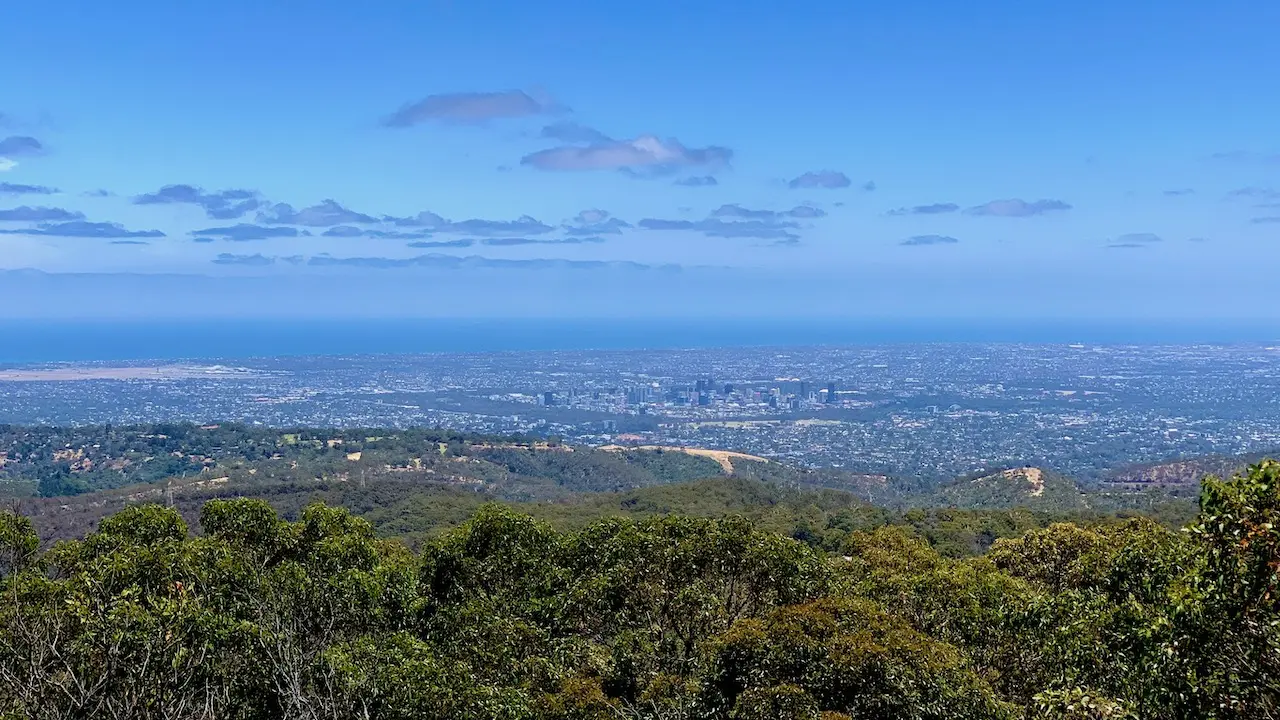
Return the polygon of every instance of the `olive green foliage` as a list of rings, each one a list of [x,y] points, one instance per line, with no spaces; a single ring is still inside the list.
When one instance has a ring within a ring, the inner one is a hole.
[[[885,521],[876,511],[823,493],[794,508],[781,501],[749,517],[719,513],[741,495],[723,494],[699,515],[667,514],[663,496],[651,497],[648,511],[561,527],[495,503],[472,508],[466,521],[426,538],[418,550],[380,537],[371,523],[348,510],[314,503],[287,520],[263,500],[230,498],[206,502],[193,529],[174,508],[138,504],[104,519],[93,533],[40,550],[34,525],[15,513],[0,513],[0,718],[311,718],[635,720],[943,720],[969,718],[1058,720],[1253,719],[1280,718],[1280,612],[1276,572],[1280,567],[1280,465],[1268,461],[1231,480],[1206,480],[1198,519],[1183,532],[1140,518],[1087,525],[1031,522],[978,556],[949,557],[918,523]]]
[[[61,428],[0,425],[0,488],[33,486],[44,497],[67,496],[128,485],[217,474],[229,475],[248,464],[258,466],[264,476],[308,478],[345,466],[349,452],[366,452],[378,459],[398,465],[414,457],[430,460],[462,456],[476,451],[474,445],[530,447],[535,439],[523,436],[481,436],[440,429],[376,430],[369,429],[265,428],[232,423],[200,426],[189,423],[159,423],[155,424]]]

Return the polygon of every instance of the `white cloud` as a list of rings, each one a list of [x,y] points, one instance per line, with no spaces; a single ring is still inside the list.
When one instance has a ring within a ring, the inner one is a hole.
[[[547,149],[525,156],[521,163],[543,170],[580,171],[630,169],[673,169],[690,166],[720,166],[728,163],[732,156],[732,151],[724,147],[688,148],[674,139],[664,140],[652,135],[643,135],[631,140],[603,142],[584,146],[564,146]]]

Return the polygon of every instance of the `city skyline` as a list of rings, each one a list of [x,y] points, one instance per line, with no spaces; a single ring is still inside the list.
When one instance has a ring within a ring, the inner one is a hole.
[[[260,427],[438,427],[491,434],[525,433],[593,446],[621,443],[733,450],[810,467],[838,467],[856,472],[946,478],[994,467],[1031,464],[1085,479],[1097,479],[1134,464],[1197,456],[1269,452],[1280,446],[1280,409],[1253,399],[1275,396],[1280,386],[1280,348],[1274,345],[898,344],[851,346],[477,352],[384,356],[318,356],[46,364],[0,368],[0,423],[63,426],[165,422],[219,423],[232,419]]]

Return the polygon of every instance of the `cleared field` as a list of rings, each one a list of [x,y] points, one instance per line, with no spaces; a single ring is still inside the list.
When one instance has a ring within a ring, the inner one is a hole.
[[[219,366],[201,366],[167,365],[163,366],[141,366],[99,367],[89,366],[13,369],[0,369],[0,382],[51,382],[105,380],[127,381],[132,380],[164,380],[238,378],[258,375],[252,371],[240,368],[231,368]]]
[[[734,473],[733,460],[741,460],[765,463],[771,462],[766,458],[739,452],[688,447],[651,445],[631,446],[607,445],[597,449],[609,452],[619,452],[636,450],[678,452],[696,456],[708,457],[719,463],[725,473],[730,474]]]

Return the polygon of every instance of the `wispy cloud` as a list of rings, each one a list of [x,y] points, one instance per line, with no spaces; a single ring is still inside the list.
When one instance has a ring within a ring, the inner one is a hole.
[[[820,170],[803,173],[789,181],[788,186],[793,189],[839,189],[849,187],[852,183],[849,177],[843,172],[832,170]]]
[[[435,213],[425,211],[411,217],[385,217],[384,220],[400,227],[414,227],[435,233],[454,234],[465,234],[483,236],[517,236],[546,234],[552,232],[554,228],[530,216],[523,216],[512,221],[505,221],[481,219],[471,219],[459,221],[448,220]]]
[[[715,238],[746,238],[775,241],[772,245],[797,245],[801,239],[796,231],[803,226],[797,221],[824,217],[827,213],[823,209],[810,205],[798,205],[786,210],[755,209],[734,203],[722,205],[711,212],[706,219],[697,220],[645,218],[639,221],[638,226],[647,230],[670,231],[691,231]]]
[[[603,237],[571,237],[556,239],[544,239],[509,237],[487,238],[480,241],[483,245],[492,246],[550,245],[602,243],[606,241]]]
[[[1163,242],[1163,237],[1153,233],[1146,232],[1142,233],[1129,233],[1120,235],[1111,240],[1112,244],[1124,245],[1135,244],[1141,244],[1145,245]]]
[[[320,234],[325,237],[344,237],[344,238],[365,236],[366,229],[354,226],[344,225],[340,225],[329,228]]]
[[[81,220],[85,219],[84,214],[76,211],[72,211],[61,208],[49,207],[40,207],[20,206],[12,209],[0,209],[0,221],[5,222],[63,222]]]
[[[442,230],[446,232],[471,234],[489,236],[521,234],[542,234],[551,232],[553,228],[530,216],[522,216],[514,221],[499,221],[480,219],[470,219],[461,221],[451,222]]]
[[[1118,249],[1133,249],[1153,246],[1164,241],[1162,237],[1153,233],[1126,233],[1113,238],[1106,243],[1104,247]]]
[[[0,234],[12,234],[56,237],[117,239],[122,238],[163,238],[166,234],[158,230],[134,231],[129,230],[119,223],[77,221],[59,222],[41,223],[33,228],[12,230],[8,229],[0,230]]]
[[[146,246],[151,244],[151,242],[139,240],[113,240],[108,243],[109,245],[118,246]]]
[[[959,206],[954,203],[932,203],[934,204],[920,205],[909,207],[902,207],[890,211],[886,214],[893,216],[920,215],[928,215],[952,213],[959,211]]]
[[[1262,217],[1256,217],[1251,220],[1251,224],[1269,224],[1280,223],[1280,216],[1264,216]]]
[[[965,212],[975,216],[1015,217],[1019,218],[1037,216],[1055,212],[1071,210],[1073,206],[1063,201],[1054,199],[1044,199],[1033,201],[1026,201],[1019,199],[1004,199],[991,201],[982,205],[969,208]]]
[[[276,258],[260,254],[242,255],[226,253],[221,253],[211,262],[221,265],[254,266],[267,266],[275,264]]]
[[[1280,153],[1274,152],[1263,152],[1253,151],[1238,150],[1216,153],[1211,157],[1216,160],[1234,162],[1257,164],[1280,164]]]
[[[438,241],[420,241],[408,243],[408,247],[415,248],[464,248],[473,246],[475,241],[471,239],[454,239],[456,240]]]
[[[898,244],[904,246],[926,246],[946,244],[955,244],[959,242],[958,239],[950,236],[929,234],[931,235],[921,235],[915,236],[902,240]]]
[[[364,237],[376,239],[392,239],[403,240],[407,239],[414,240],[430,237],[429,233],[421,232],[388,231],[364,228],[348,225],[339,225],[327,229],[321,235],[325,237],[334,237],[347,238]]]
[[[733,155],[732,149],[716,146],[689,148],[674,139],[664,140],[652,135],[644,135],[631,140],[611,140],[584,145],[566,145],[535,152],[522,158],[521,164],[547,171],[631,170],[636,177],[650,177],[672,173],[686,167],[701,166],[719,167],[729,163]]]
[[[566,121],[551,124],[543,127],[540,133],[540,138],[553,140],[564,143],[577,144],[586,144],[609,143],[614,142],[613,138],[596,129],[574,122]]]
[[[47,195],[59,193],[58,189],[46,186],[19,184],[0,182],[0,195],[7,194],[11,195],[32,194]]]
[[[824,217],[828,214],[820,208],[806,205],[796,206],[788,210],[779,211],[760,209],[750,209],[737,204],[722,205],[711,213],[711,217],[729,217],[759,220],[772,220],[781,218],[800,219],[807,219]]]
[[[270,227],[246,223],[242,223],[233,226],[208,228],[194,231],[190,234],[199,242],[206,242],[216,239],[236,242],[298,237],[300,233],[297,229],[289,227]]]
[[[405,105],[382,120],[383,126],[397,128],[408,127],[430,121],[475,124],[498,119],[524,117],[554,113],[562,110],[554,102],[544,99],[539,99],[519,90],[496,92],[472,92],[437,94],[428,96],[416,102]]]
[[[1255,201],[1254,207],[1263,208],[1277,207],[1276,203],[1280,202],[1280,191],[1270,188],[1255,186],[1250,186],[1235,189],[1227,193],[1227,200],[1250,200]]]
[[[713,218],[694,221],[686,220],[656,219],[648,218],[639,221],[638,226],[644,229],[659,231],[688,231],[700,233],[708,237],[721,238],[749,238],[769,240],[786,240],[799,239],[794,229],[799,227],[797,223],[789,221],[784,222],[759,220],[729,221]]]
[[[28,136],[10,136],[0,139],[0,157],[15,158],[30,157],[42,154],[44,150],[43,145],[36,138]]]
[[[595,209],[581,211],[571,222],[565,224],[562,229],[567,236],[586,237],[602,235],[617,235],[622,234],[623,230],[631,228],[631,224],[619,218],[614,217],[606,211]]]
[[[8,158],[0,157],[0,172],[7,172],[15,169],[18,165],[18,163]]]
[[[278,224],[287,225],[299,225],[313,227],[325,227],[352,224],[371,224],[380,222],[377,218],[348,209],[332,199],[327,199],[316,205],[298,210],[286,203],[277,203],[262,210],[256,217],[258,223],[272,225]]]
[[[530,270],[547,270],[551,269],[572,270],[680,270],[678,265],[661,265],[657,266],[627,261],[591,261],[556,259],[505,259],[476,256],[459,256],[434,253],[407,258],[367,257],[336,257],[325,255],[313,256],[306,261],[308,265],[316,267],[349,267],[371,269],[426,268],[449,270],[477,269]]]
[[[183,184],[165,185],[155,192],[138,195],[133,198],[133,203],[139,205],[174,204],[189,204],[201,207],[211,219],[225,220],[239,218],[266,205],[264,201],[256,191],[243,189],[229,189],[213,193],[209,193],[198,187]]]
[[[1174,197],[1191,195],[1195,193],[1195,190],[1190,188],[1182,188],[1180,189],[1171,189],[1163,191],[1164,196]]]
[[[413,216],[405,217],[384,216],[381,220],[403,227],[414,227],[435,230],[448,225],[449,221],[437,214],[429,211],[423,211]]]
[[[715,186],[719,184],[717,179],[713,176],[709,175],[693,176],[677,179],[674,184],[687,187],[706,187]]]

